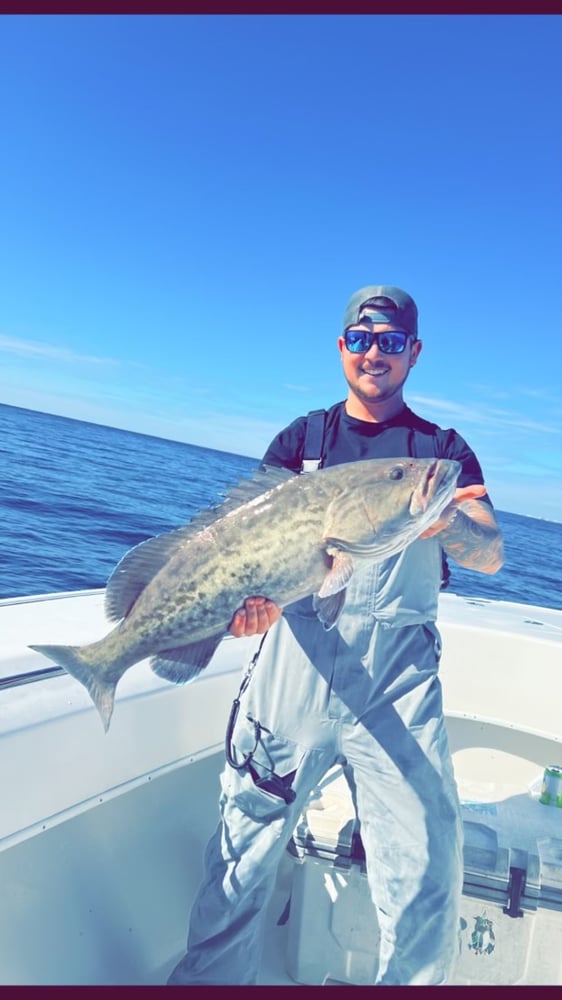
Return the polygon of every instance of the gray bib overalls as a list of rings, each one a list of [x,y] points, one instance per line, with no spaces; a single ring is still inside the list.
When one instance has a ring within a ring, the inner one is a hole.
[[[331,766],[340,762],[348,779],[358,815],[370,890],[377,912],[381,937],[377,984],[437,984],[446,982],[458,948],[458,909],[462,887],[462,824],[443,718],[438,667],[441,641],[435,624],[441,569],[440,545],[434,538],[419,540],[381,565],[360,567],[349,584],[344,608],[336,627],[326,632],[315,617],[310,598],[293,604],[267,633],[249,684],[243,693],[231,743],[238,761],[252,751],[251,768],[235,769],[227,763],[221,779],[221,821],[206,850],[204,879],[192,910],[187,953],[171,975],[169,983],[255,984],[261,951],[262,917],[275,883],[277,866],[310,793]],[[279,778],[284,796],[274,793]]]

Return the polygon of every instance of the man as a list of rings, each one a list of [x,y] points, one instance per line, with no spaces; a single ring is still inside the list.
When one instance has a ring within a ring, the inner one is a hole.
[[[445,729],[438,672],[440,640],[435,623],[441,576],[441,550],[465,567],[493,574],[502,564],[502,539],[475,455],[455,430],[444,430],[414,415],[403,400],[403,387],[420,354],[416,305],[409,295],[395,286],[376,285],[359,288],[348,302],[338,346],[348,388],[347,399],[327,411],[323,455],[324,466],[371,457],[435,456],[459,460],[462,466],[453,500],[436,522],[402,552],[377,565],[366,565],[356,572],[347,589],[345,605],[335,628],[323,630],[309,598],[280,609],[264,595],[250,595],[233,616],[230,629],[235,636],[265,634],[256,664],[242,686],[239,708],[231,733],[229,758],[222,777],[221,822],[206,851],[204,880],[192,910],[187,953],[171,975],[169,983],[255,984],[261,951],[262,917],[274,884],[277,866],[310,792],[332,765],[341,763],[353,795],[381,937],[377,985],[446,983],[457,950],[458,908],[462,886],[462,824]],[[279,434],[268,448],[263,462],[301,471],[306,422],[302,416]]]

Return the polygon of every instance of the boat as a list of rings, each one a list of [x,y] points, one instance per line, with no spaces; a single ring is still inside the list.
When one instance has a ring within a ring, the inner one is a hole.
[[[219,774],[223,767],[225,730],[230,707],[258,640],[225,637],[208,667],[191,684],[176,686],[153,674],[146,660],[127,671],[118,686],[113,720],[107,734],[86,691],[76,680],[27,647],[29,643],[87,643],[107,633],[103,588],[0,600],[0,787],[3,793],[0,814],[0,982],[4,985],[162,985],[184,951],[190,905],[201,878],[203,850],[218,818]],[[562,765],[562,610],[456,595],[447,591],[440,594],[438,624],[443,640],[442,679],[447,727],[465,823],[465,886],[454,983],[475,985],[562,984],[562,810],[548,796],[545,768]],[[376,949],[365,929],[372,917],[357,838],[341,836],[349,827],[349,805],[337,769],[325,779],[288,843],[269,905],[260,983],[266,985],[365,983],[376,968]]]

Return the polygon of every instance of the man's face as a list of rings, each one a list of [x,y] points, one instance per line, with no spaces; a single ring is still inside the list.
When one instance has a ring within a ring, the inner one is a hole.
[[[388,399],[400,392],[411,368],[415,364],[422,346],[419,340],[414,341],[411,336],[407,337],[404,349],[401,353],[394,354],[384,353],[375,341],[367,351],[360,353],[353,353],[346,347],[343,334],[338,339],[338,345],[341,355],[344,375],[352,393],[365,403],[373,403]],[[378,334],[391,331],[404,331],[402,327],[393,324],[364,322],[360,320],[350,330],[367,330]]]

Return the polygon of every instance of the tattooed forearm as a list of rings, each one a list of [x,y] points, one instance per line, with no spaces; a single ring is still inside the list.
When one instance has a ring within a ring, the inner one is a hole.
[[[470,504],[470,514],[459,508],[449,524],[439,534],[439,539],[447,555],[463,566],[487,573],[495,573],[503,563],[503,545],[501,533],[491,510],[482,510],[482,505]]]

